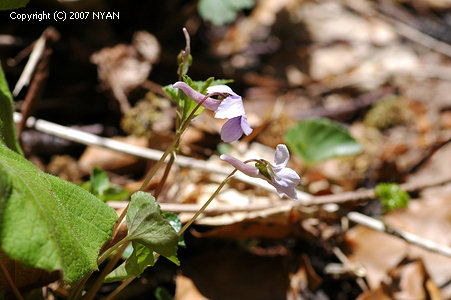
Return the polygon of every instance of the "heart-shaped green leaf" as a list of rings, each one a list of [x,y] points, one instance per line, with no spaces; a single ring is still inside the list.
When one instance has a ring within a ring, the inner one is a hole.
[[[19,145],[16,134],[15,124],[13,118],[13,103],[12,96],[9,89],[8,84],[5,77],[0,64],[0,142],[4,143],[11,149],[22,155],[22,151]]]
[[[73,184],[48,174],[44,173],[21,156],[0,143],[0,245],[3,251],[10,257],[19,261],[26,266],[30,266],[50,271],[61,270],[66,281],[75,282],[90,272],[97,269],[97,259],[99,251],[103,244],[111,238],[112,229],[117,217],[114,211],[98,199],[83,189]]]
[[[157,253],[165,256],[170,260],[177,264],[178,262],[176,255],[177,252],[178,238],[177,234],[173,227],[178,228],[180,224],[175,219],[171,214],[170,221],[166,219],[159,206],[151,194],[143,192],[137,192],[132,195],[126,218],[128,230],[128,235],[126,239],[132,241],[133,251],[126,261],[114,270],[106,277],[105,281],[110,282],[127,279],[132,276],[140,276],[145,269],[155,263],[154,258]]]
[[[151,194],[143,192],[137,192],[132,195],[126,218],[128,230],[128,234],[127,238],[132,241],[135,241],[146,246],[156,252],[167,257],[175,256],[177,252],[178,237],[176,232],[164,217],[158,203],[155,200]]]
[[[335,123],[327,119],[312,119],[299,121],[296,125],[289,129],[285,136],[286,143],[292,152],[302,157],[308,163],[321,161],[336,157],[354,155],[361,152],[362,148],[358,142],[351,136],[346,129]]]

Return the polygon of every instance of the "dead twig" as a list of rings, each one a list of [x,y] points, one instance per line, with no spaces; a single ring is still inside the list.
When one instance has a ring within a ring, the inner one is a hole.
[[[357,212],[350,212],[346,215],[350,220],[356,223],[366,226],[375,230],[389,234],[398,237],[411,244],[418,246],[422,248],[442,255],[451,258],[451,248],[447,246],[439,244],[433,241],[424,238],[409,232],[408,232],[394,228],[380,220],[367,216]]]
[[[96,146],[146,159],[155,160],[159,160],[163,153],[162,151],[130,145],[112,139],[100,137],[96,135],[42,120],[37,120],[31,116],[26,123],[27,126],[41,132],[83,144],[88,145]],[[374,189],[363,189],[355,191],[323,196],[314,196],[297,190],[299,201],[290,202],[289,206],[285,200],[279,204],[264,206],[250,206],[246,208],[239,208],[243,211],[251,211],[272,208],[283,205],[284,209],[289,209],[301,206],[312,206],[330,204],[337,204],[349,202],[366,200],[374,198]],[[174,163],[182,167],[192,168],[216,174],[228,175],[231,172],[232,168],[205,161],[192,158],[186,156],[178,155]],[[401,184],[400,187],[408,192],[418,191],[427,187],[440,185],[451,181],[451,175],[446,177],[434,178],[417,182],[414,181]],[[247,176],[238,172],[234,178],[243,182],[268,190],[273,191],[274,189],[270,184],[263,180]],[[14,113],[15,122],[19,122],[22,116],[18,113]]]
[[[102,137],[79,130],[60,125],[43,120],[38,120],[30,116],[26,122],[27,127],[32,128],[38,131],[72,141],[87,145],[95,146],[108,149],[141,158],[158,161],[164,153],[162,151],[135,146],[107,138]],[[174,163],[182,167],[192,168],[216,174],[228,175],[233,169],[233,168],[185,156],[178,155]],[[241,173],[236,173],[234,178],[243,182],[268,190],[273,191],[274,189],[270,184],[263,180],[247,176]],[[311,195],[300,191],[296,191],[301,202],[310,201]],[[14,113],[14,119],[17,124],[22,118],[21,113]],[[170,161],[167,158],[166,162]]]
[[[52,51],[49,46],[49,42],[53,42],[59,40],[59,33],[51,27],[44,31],[44,32],[36,43],[30,56],[30,58],[21,75],[17,83],[13,92],[14,97],[18,95],[22,88],[30,82],[33,73],[35,73],[21,109],[23,117],[17,128],[19,139],[25,126],[26,119],[31,114],[36,102],[41,96],[44,89],[45,82],[49,73],[48,64],[49,66],[49,61]]]
[[[411,166],[410,166],[400,174],[398,175],[398,179],[402,178],[405,176],[415,172],[421,168],[432,156],[435,153],[441,148],[451,142],[451,138],[448,138],[448,139],[444,141],[440,141],[431,147],[424,155],[420,160]]]

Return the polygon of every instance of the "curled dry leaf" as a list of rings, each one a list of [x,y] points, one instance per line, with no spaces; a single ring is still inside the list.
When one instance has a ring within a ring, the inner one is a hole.
[[[98,76],[103,85],[111,89],[115,98],[119,101],[122,113],[126,113],[131,107],[127,98],[127,93],[143,83],[147,78],[152,68],[152,64],[158,61],[160,50],[158,42],[154,36],[146,32],[139,32],[134,35],[134,40],[132,45],[119,44],[110,48],[105,48],[91,55],[91,61],[98,66]]]

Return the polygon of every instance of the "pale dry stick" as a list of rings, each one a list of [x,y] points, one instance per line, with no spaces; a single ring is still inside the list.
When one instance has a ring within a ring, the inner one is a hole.
[[[218,205],[214,207],[210,207],[205,210],[204,214],[215,215],[236,212],[249,212],[265,210],[267,209],[280,207],[282,212],[284,211],[303,206],[313,206],[331,204],[338,204],[355,201],[361,201],[375,198],[374,189],[365,189],[355,191],[323,196],[310,196],[309,201],[297,201],[295,200],[283,201],[273,204],[251,204],[242,206],[226,205]],[[412,192],[426,188],[440,185],[451,182],[451,175],[441,177],[427,181],[423,180],[420,182],[409,182],[399,185],[402,189],[408,192]],[[160,203],[161,208],[162,210],[176,213],[195,213],[200,209],[200,205],[196,204],[161,203]],[[119,201],[109,201],[107,204],[115,209],[125,208],[126,203]],[[238,172],[235,177],[241,174]]]
[[[57,31],[52,27],[50,27],[45,30],[37,41],[36,41],[32,51],[23,71],[17,82],[15,87],[12,93],[16,97],[20,92],[24,86],[26,86],[30,83],[33,73],[42,57],[45,49],[46,43],[50,37],[58,37],[59,35]]]
[[[451,45],[436,39],[406,24],[384,14],[377,11],[373,8],[369,8],[370,11],[366,10],[362,10],[359,6],[353,4],[353,1],[347,1],[346,6],[366,16],[375,16],[389,23],[393,24],[395,31],[400,35],[431,50],[438,52],[451,58]]]
[[[33,74],[35,69],[43,54],[45,47],[46,40],[43,33],[37,41],[33,48],[32,52],[28,61],[21,75],[18,80],[12,93],[16,97],[20,92],[24,86],[28,85],[31,80]]]
[[[397,32],[401,35],[429,49],[440,53],[449,57],[451,57],[451,46],[444,42],[438,40],[424,33],[390,17],[384,16],[390,22],[394,24]]]
[[[34,129],[40,132],[59,137],[60,138],[87,145],[95,146],[131,155],[137,157],[157,161],[161,158],[164,153],[162,151],[141,147],[131,145],[108,138],[100,137],[96,135],[50,122],[29,117],[26,122],[26,126]],[[174,163],[182,167],[191,168],[216,174],[227,175],[234,169],[232,167],[219,165],[215,163],[208,162],[181,155],[178,155]],[[270,184],[263,180],[247,176],[238,172],[234,177],[238,180],[269,191],[275,190]],[[297,191],[298,197],[301,203],[307,203],[311,201],[312,196],[301,191]],[[16,123],[20,122],[22,114],[14,112],[14,119]],[[168,158],[165,162],[169,160]]]
[[[9,273],[7,269],[1,260],[0,261],[0,268],[2,272],[13,292],[15,296],[18,300],[25,300],[16,286]]]
[[[340,248],[336,247],[335,246],[332,250],[335,255],[340,261],[342,264],[342,270],[345,271],[349,271],[353,273],[356,277],[356,282],[359,286],[364,292],[368,291],[369,289],[363,278],[366,274],[366,269],[359,263],[354,263],[349,260],[346,255],[342,252]]]
[[[388,225],[382,221],[376,219],[357,212],[350,212],[346,215],[350,220],[356,223],[363,225],[372,229],[392,235],[396,237],[400,238],[409,243],[438,254],[451,258],[451,248],[447,246],[439,244],[435,242],[421,237],[415,234],[394,228]]]

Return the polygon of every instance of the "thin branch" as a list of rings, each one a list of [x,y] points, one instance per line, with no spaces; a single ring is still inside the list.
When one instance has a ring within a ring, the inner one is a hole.
[[[263,210],[279,208],[279,212],[288,211],[292,209],[307,206],[313,206],[329,204],[337,204],[349,202],[366,200],[374,198],[374,189],[363,189],[358,191],[346,192],[337,194],[321,196],[310,196],[309,200],[299,201],[293,200],[283,201],[273,204],[251,204],[242,206],[224,205],[217,205],[213,207],[208,207],[203,214],[214,215],[236,212],[244,212],[263,211]],[[420,182],[412,181],[399,185],[402,189],[408,192],[414,192],[429,187],[440,185],[451,182],[451,175],[428,180],[421,180]],[[181,212],[193,213],[197,212],[201,206],[196,204],[159,203],[162,210],[177,213],[183,213]],[[109,201],[107,204],[115,209],[119,209],[125,207],[127,203],[119,201]],[[239,175],[241,173],[237,173],[235,176]]]
[[[111,139],[101,137],[75,129],[63,126],[43,120],[37,120],[31,116],[27,121],[27,126],[38,131],[83,144],[88,145],[96,146],[146,159],[154,160],[158,161],[164,153],[161,151],[131,145]],[[304,192],[297,191],[299,200],[295,202],[290,202],[289,206],[293,207],[319,205],[334,203],[338,204],[348,202],[365,200],[374,198],[374,189],[363,189],[355,191],[323,196],[313,196]],[[215,174],[228,175],[233,169],[233,168],[180,155],[178,155],[174,163],[182,167],[191,168]],[[417,182],[413,181],[401,184],[401,188],[409,192],[420,190],[426,187],[440,185],[451,181],[451,176],[446,176]],[[253,211],[287,205],[287,201],[283,201],[279,204],[273,205],[258,205],[246,207],[215,208],[207,209],[207,212]],[[270,184],[263,180],[247,176],[241,173],[236,173],[233,179],[235,179],[269,191],[274,191],[274,189]],[[164,204],[173,206],[168,207],[168,211],[189,211],[192,209],[197,211],[199,209],[181,204],[186,208],[177,207],[177,204]],[[15,122],[20,121],[21,117],[20,113],[14,113]]]
[[[451,258],[451,248],[447,246],[439,244],[435,242],[421,237],[412,233],[397,229],[392,227],[384,222],[362,214],[357,212],[350,212],[346,215],[350,220],[356,223],[366,226],[375,230],[389,234],[398,237],[409,243],[420,247],[425,249],[442,255]]]
[[[68,140],[87,145],[95,146],[131,155],[140,158],[158,161],[164,153],[160,151],[152,149],[135,146],[107,138],[102,137],[72,128],[67,127],[43,120],[39,120],[29,116],[26,123],[26,126],[41,132]],[[174,163],[182,167],[191,168],[215,174],[227,175],[234,170],[232,167],[220,165],[219,164],[196,159],[181,155],[177,155]],[[274,191],[273,187],[265,181],[257,178],[250,177],[238,172],[233,178],[238,180],[269,191]],[[309,202],[312,196],[301,191],[297,191],[298,195],[298,199],[302,202]],[[21,119],[21,113],[14,113],[14,119],[17,124]],[[169,158],[164,161],[169,161]]]

